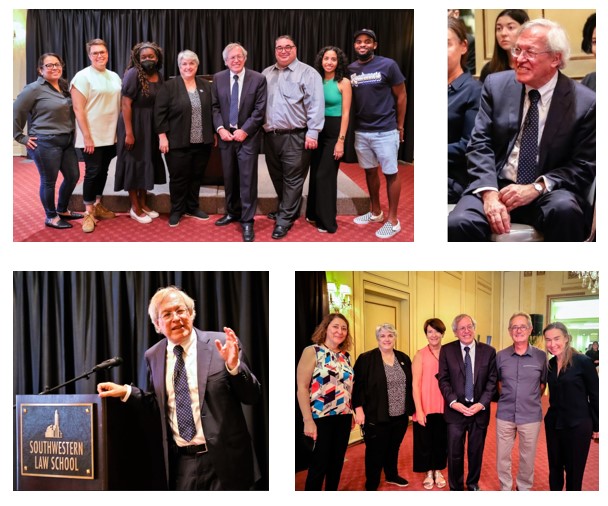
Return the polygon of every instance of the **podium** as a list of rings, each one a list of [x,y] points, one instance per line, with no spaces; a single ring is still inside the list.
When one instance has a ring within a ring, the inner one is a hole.
[[[100,398],[97,394],[85,395],[18,395],[16,407],[16,481],[18,490],[167,490],[163,458],[160,419],[158,415],[113,398]]]

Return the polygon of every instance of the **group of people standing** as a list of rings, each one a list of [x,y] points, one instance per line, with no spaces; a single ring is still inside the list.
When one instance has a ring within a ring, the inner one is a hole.
[[[354,343],[347,317],[337,313],[327,315],[315,330],[312,339],[314,344],[304,349],[297,368],[297,398],[304,424],[304,435],[315,440],[305,485],[305,490],[337,490],[351,431],[358,424],[365,443],[365,490],[378,490],[383,472],[386,482],[402,487],[408,486],[408,480],[399,474],[399,451],[411,417],[413,426],[413,472],[421,474],[423,489],[443,488],[478,491],[486,436],[491,414],[491,403],[497,400],[496,423],[496,466],[500,490],[513,490],[512,450],[515,439],[519,437],[519,461],[515,490],[532,490],[537,442],[543,417],[541,400],[547,386],[549,390],[549,407],[544,419],[549,469],[549,490],[577,490],[581,490],[586,461],[591,441],[599,439],[599,379],[593,360],[573,349],[571,335],[561,322],[550,323],[543,331],[547,351],[553,356],[548,361],[546,352],[529,344],[533,328],[530,314],[519,312],[510,317],[508,331],[514,344],[498,352],[491,346],[476,340],[476,322],[470,315],[462,314],[453,318],[452,329],[457,339],[442,346],[446,328],[439,318],[431,318],[423,324],[428,344],[415,353],[413,361],[404,353],[396,349],[397,331],[390,323],[376,327],[377,348],[361,353],[353,365],[348,351]],[[465,440],[468,472],[465,480]]]
[[[224,177],[227,212],[214,223],[219,226],[240,222],[244,241],[254,241],[254,217],[257,206],[258,158],[263,137],[269,174],[278,197],[278,208],[267,216],[276,221],[271,238],[284,238],[299,215],[304,182],[310,169],[310,183],[305,218],[323,234],[337,231],[337,177],[354,99],[355,148],[361,167],[366,171],[371,207],[370,212],[355,218],[355,224],[382,223],[375,236],[389,239],[401,229],[397,213],[400,190],[397,160],[399,145],[403,141],[406,104],[405,79],[395,61],[373,54],[377,46],[376,33],[366,28],[353,34],[357,60],[348,66],[344,52],[335,46],[325,46],[316,57],[314,68],[297,60],[297,47],[291,35],[281,35],[274,41],[276,62],[260,73],[246,68],[247,50],[238,43],[228,44],[222,54],[227,69],[214,75],[212,84],[197,74],[200,59],[189,49],[178,53],[179,76],[164,83],[162,75],[163,52],[157,44],[145,41],[134,46],[123,79],[106,68],[109,58],[107,43],[100,39],[90,40],[86,46],[91,65],[76,74],[69,84],[63,79],[64,63],[55,52],[40,56],[37,81],[26,86],[14,103],[14,138],[26,146],[41,175],[40,196],[46,215],[46,226],[61,229],[73,227],[68,220],[82,219],[83,232],[93,232],[99,220],[116,217],[101,202],[111,160],[117,156],[115,190],[128,190],[131,205],[129,215],[140,224],[149,223],[160,214],[147,206],[147,192],[167,180],[161,152],[168,168],[171,205],[169,227],[178,226],[183,215],[205,221],[210,218],[199,206],[199,190],[213,146],[219,144]],[[66,209],[79,176],[78,158],[73,148],[81,148],[85,166],[83,189],[85,215]],[[379,165],[386,177],[389,207],[386,223],[379,199]],[[54,190],[59,171],[64,178],[55,207]]]

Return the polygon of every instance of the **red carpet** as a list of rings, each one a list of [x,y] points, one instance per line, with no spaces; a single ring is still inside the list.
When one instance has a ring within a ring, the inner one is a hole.
[[[39,175],[33,162],[22,157],[13,157],[13,240],[36,242],[171,242],[175,241],[186,242],[198,241],[211,242],[242,242],[241,229],[237,223],[220,229],[213,224],[221,216],[212,214],[210,221],[204,222],[184,217],[177,228],[168,227],[168,215],[163,215],[149,224],[138,224],[126,214],[119,214],[116,219],[100,222],[93,233],[86,234],[81,231],[81,221],[73,221],[74,228],[67,230],[56,230],[44,226],[44,213],[38,196]],[[413,200],[414,176],[413,166],[402,164],[400,170],[402,185],[399,213],[402,230],[391,239],[383,240],[376,238],[375,231],[380,226],[372,225],[360,226],[353,223],[353,216],[338,216],[338,231],[334,234],[320,233],[301,217],[295,223],[287,236],[279,242],[412,242],[414,238]],[[276,242],[270,237],[275,223],[264,216],[257,216],[255,227],[256,241]],[[341,170],[365,191],[365,173],[355,164],[341,164]],[[381,201],[384,212],[388,210],[385,181],[382,176]],[[60,175],[56,186],[58,190],[62,179]],[[84,167],[81,163],[81,179],[84,173]]]
[[[425,474],[412,472],[412,447],[413,431],[410,424],[400,449],[399,474],[409,481],[409,487],[401,488],[395,485],[386,484],[383,476],[379,490],[391,490],[437,492],[448,491],[448,486],[443,489],[434,488],[430,491],[426,491],[422,485]],[[340,484],[340,490],[365,490],[365,469],[364,462],[365,444],[358,443],[351,446],[347,451]],[[496,404],[493,402],[491,420],[487,435],[484,453],[482,470],[479,485],[482,491],[496,491],[500,490],[496,469],[495,432],[495,416]],[[548,468],[544,424],[541,424],[541,432],[539,436],[535,461],[534,491],[549,491]],[[599,491],[599,444],[592,441],[589,453],[583,483],[583,491]],[[303,490],[306,477],[306,471],[296,472],[295,483],[296,490]],[[513,467],[514,485],[518,466],[518,444],[516,439],[513,451]],[[543,396],[543,414],[548,406],[548,396]],[[443,473],[447,480],[447,467]],[[465,478],[466,476],[466,458],[465,460]]]

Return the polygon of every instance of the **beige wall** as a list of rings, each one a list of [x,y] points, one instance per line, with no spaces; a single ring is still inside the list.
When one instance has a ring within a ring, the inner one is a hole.
[[[578,9],[574,10],[556,9],[526,9],[530,19],[547,18],[560,24],[567,32],[570,40],[571,50],[571,56],[570,61],[563,72],[572,78],[580,79],[590,72],[595,71],[595,58],[591,55],[587,55],[581,50],[582,30],[587,17],[595,11],[594,9]],[[491,59],[495,40],[494,28],[496,17],[504,9],[475,9],[475,37],[476,67],[478,75],[485,63]]]
[[[13,99],[15,99],[26,83],[26,72],[25,63],[26,59],[25,42],[25,31],[27,10],[13,10],[13,22],[14,26],[13,43]],[[17,142],[13,141],[13,156],[25,156],[26,152],[25,147]]]
[[[374,346],[373,336],[366,336],[366,316],[365,312],[366,298],[384,298],[396,307],[401,324],[397,329],[400,335],[398,348],[412,356],[427,343],[423,330],[424,320],[434,317],[440,318],[447,326],[444,342],[455,340],[450,324],[457,314],[468,313],[477,320],[477,332],[484,343],[487,336],[492,336],[491,343],[498,351],[512,344],[507,329],[509,317],[516,312],[522,311],[544,315],[545,325],[548,318],[548,297],[580,295],[585,293],[579,281],[566,272],[512,271],[495,272],[483,271],[426,271],[412,272],[364,271],[360,272],[344,271],[327,271],[327,280],[352,286],[352,309],[345,314],[350,319],[355,341],[354,356]],[[383,322],[373,322],[373,326]]]

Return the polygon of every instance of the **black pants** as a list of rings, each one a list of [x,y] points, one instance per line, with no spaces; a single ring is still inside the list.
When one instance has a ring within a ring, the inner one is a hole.
[[[312,152],[309,187],[306,210],[306,217],[316,223],[317,227],[324,229],[331,234],[337,231],[336,217],[337,213],[337,179],[340,162],[334,158],[334,150],[340,131],[341,117],[326,117],[324,127],[319,136],[318,148]]]
[[[545,428],[549,468],[549,483],[551,491],[563,491],[565,474],[566,491],[582,491],[582,482],[592,435],[592,419],[586,419],[578,427],[557,430],[545,424]]]
[[[468,434],[467,448],[468,474],[466,480],[467,488],[477,487],[479,480],[481,471],[483,454],[487,430],[487,426],[481,427],[476,423],[474,417],[460,423],[447,423],[448,437],[448,470],[450,490],[464,490],[464,454],[465,440]]]
[[[108,169],[111,161],[116,155],[116,145],[95,147],[93,154],[87,154],[82,149],[82,154],[85,164],[85,173],[83,183],[83,200],[85,204],[94,204],[97,197],[101,197],[106,184],[108,173]]]
[[[391,417],[390,421],[376,424],[366,423],[364,427],[365,431],[364,439],[366,446],[365,456],[366,490],[377,490],[380,483],[381,472],[383,468],[386,480],[395,479],[398,475],[398,456],[401,443],[406,433],[408,422],[408,417],[404,414],[403,416]]]
[[[416,422],[413,423],[413,472],[426,472],[430,470],[441,470],[445,469],[447,462],[447,429],[445,420],[442,413],[426,414],[426,425],[423,426]]]
[[[220,481],[215,472],[208,453],[189,455],[181,455],[171,451],[170,458],[170,490],[223,490]]]
[[[351,428],[352,420],[352,415],[334,415],[320,418],[314,420],[317,427],[317,438],[311,458],[305,485],[305,490],[317,491],[321,490],[325,479],[325,491],[336,491],[338,488]]]
[[[169,183],[171,206],[171,214],[177,213],[181,215],[195,210],[199,208],[199,195],[201,183],[210,157],[212,144],[191,144],[188,148],[172,149],[165,155],[170,179]]]
[[[292,133],[279,135],[271,133],[265,134],[265,155],[270,177],[278,197],[278,205],[276,225],[289,226],[298,218],[301,204],[303,187],[309,168],[311,156],[311,151],[304,148],[305,140],[305,132]]]

